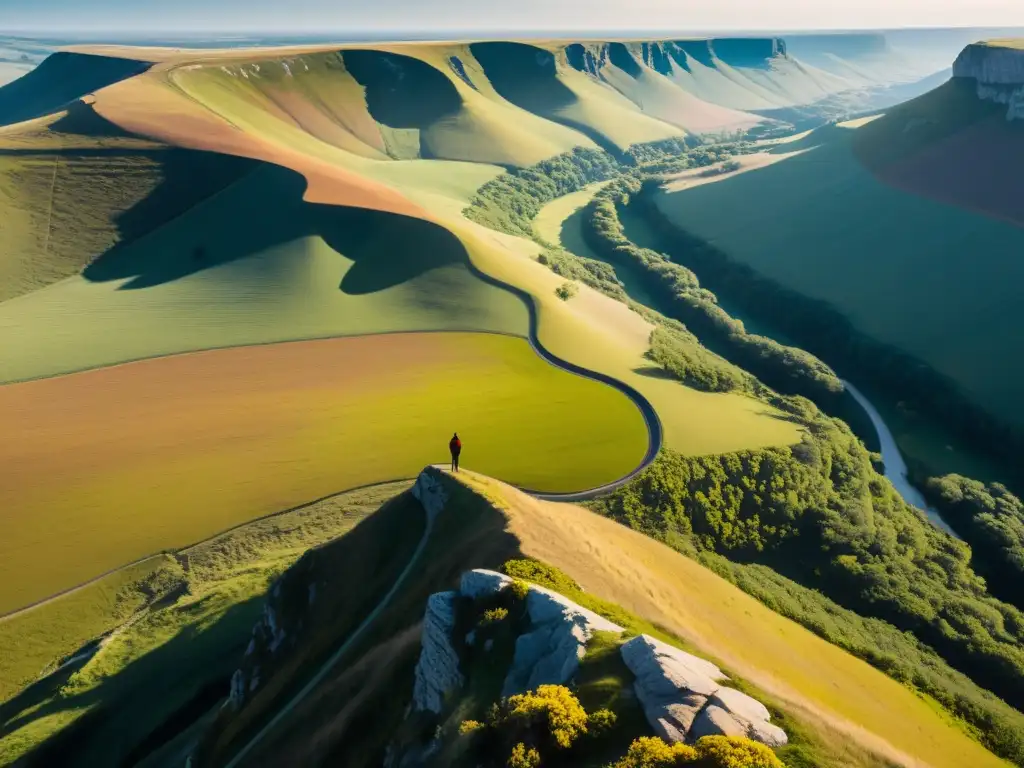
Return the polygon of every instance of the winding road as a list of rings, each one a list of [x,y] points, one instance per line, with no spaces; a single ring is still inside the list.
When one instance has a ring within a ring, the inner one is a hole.
[[[630,399],[640,412],[647,427],[649,439],[647,452],[637,467],[622,478],[595,488],[569,493],[542,493],[526,488],[518,489],[543,500],[567,502],[585,501],[611,491],[631,481],[654,461],[663,446],[664,432],[659,416],[651,403],[635,388],[606,374],[591,370],[562,359],[543,346],[537,334],[539,320],[536,305],[531,294],[524,290],[501,281],[486,274],[469,261],[468,266],[470,272],[484,282],[501,288],[516,295],[526,306],[529,317],[529,343],[536,354],[550,364],[569,373],[602,383],[617,390]]]

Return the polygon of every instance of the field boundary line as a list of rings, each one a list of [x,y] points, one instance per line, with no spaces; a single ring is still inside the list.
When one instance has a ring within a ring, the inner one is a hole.
[[[213,535],[186,545],[180,548],[163,550],[144,556],[138,559],[111,569],[88,580],[5,614],[0,615],[0,623],[36,609],[86,588],[107,577],[150,560],[166,555],[172,557],[183,553],[253,524],[302,510],[340,495],[390,484],[416,481],[412,478],[400,478],[365,484],[332,493],[325,496],[284,509],[272,512],[235,525],[220,531]]]

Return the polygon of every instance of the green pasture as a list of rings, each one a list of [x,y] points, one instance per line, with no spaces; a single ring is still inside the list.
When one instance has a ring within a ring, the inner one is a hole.
[[[545,492],[574,492],[613,482],[638,466],[648,447],[648,432],[638,407],[612,387],[562,371],[541,360],[524,339],[488,334],[439,333],[351,338],[314,342],[298,359],[280,345],[263,346],[246,353],[261,356],[250,377],[220,359],[234,350],[214,351],[192,365],[177,356],[139,364],[145,375],[136,376],[134,366],[15,385],[21,388],[45,387],[53,398],[98,405],[68,410],[53,441],[53,456],[44,475],[25,476],[4,491],[0,548],[0,611],[14,610],[137,559],[194,542],[250,520],[347,489],[416,475],[426,464],[448,461],[447,440],[456,429],[464,440],[463,464],[517,485]],[[287,384],[269,386],[263,373],[288,365]],[[82,441],[89,445],[90,470],[82,473],[77,458]],[[18,460],[19,432],[7,431],[8,453]]]
[[[0,763],[8,764],[88,714],[89,738],[80,741],[71,764],[85,766],[116,754],[119,759],[180,708],[186,707],[203,687],[230,674],[238,664],[262,607],[262,598],[270,582],[309,549],[344,535],[408,485],[400,482],[349,492],[287,513],[259,520],[178,553],[178,557],[189,565],[187,573],[178,568],[170,587],[179,587],[174,597],[147,608],[115,631],[92,657],[74,664],[17,695],[27,677],[9,668],[0,669],[4,704],[0,704]],[[118,572],[78,594],[61,597],[23,617],[0,622],[0,636],[9,647],[18,647],[25,662],[49,664],[75,649],[71,634],[85,640],[124,622],[131,609],[144,608],[144,604],[119,604],[115,612],[107,599],[112,594],[136,593],[150,581],[155,561],[175,562],[167,555]],[[412,510],[395,508],[383,521],[393,525]],[[396,548],[397,558],[409,556],[405,545]],[[103,710],[118,712],[116,718],[103,717]],[[417,526],[409,527],[414,539]]]
[[[301,201],[305,183],[299,175],[277,167],[265,166],[163,227],[94,261],[84,272],[33,293],[0,304],[0,381],[22,380],[178,352],[306,338],[412,330],[484,330],[527,334],[528,314],[520,299],[471,275],[463,245],[445,229],[423,221],[370,210],[311,205]]]
[[[909,352],[952,379],[981,404],[1005,419],[1020,422],[1024,358],[1009,353],[1024,335],[1024,324],[1019,308],[1019,287],[1024,281],[1024,230],[968,211],[904,193],[877,180],[855,158],[849,145],[855,130],[831,126],[779,151],[804,150],[800,153],[766,167],[675,193],[660,193],[656,203],[669,218],[694,235],[703,238],[761,274],[803,294],[829,302],[865,334]]]

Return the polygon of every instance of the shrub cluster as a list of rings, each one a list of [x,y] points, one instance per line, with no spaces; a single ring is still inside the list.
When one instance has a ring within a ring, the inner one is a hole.
[[[668,744],[657,737],[640,737],[631,744],[626,755],[608,768],[680,768],[687,765],[696,768],[784,768],[783,764],[768,747],[747,739],[721,736],[707,736],[698,740],[694,746],[679,744]]]
[[[843,423],[825,418],[808,403],[803,416],[808,435],[798,446],[705,457],[684,457],[666,452],[636,479],[596,505],[604,513],[636,529],[667,540],[682,537],[702,548],[737,560],[764,564],[859,614],[887,622],[932,649],[949,664],[1018,708],[1024,705],[1024,613],[992,596],[970,564],[970,548],[932,526],[921,512],[909,506],[872,466],[870,454]],[[957,712],[984,732],[986,743],[1003,756],[1024,766],[1024,741],[1019,732],[1021,720],[1008,717],[1007,708],[981,695],[962,699],[960,680],[942,684],[931,674],[926,679],[945,692],[940,698],[965,705]]]

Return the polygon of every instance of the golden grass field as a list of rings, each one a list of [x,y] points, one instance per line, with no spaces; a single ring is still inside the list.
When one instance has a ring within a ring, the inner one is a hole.
[[[614,389],[555,369],[536,356],[525,340],[504,336],[450,333],[373,336],[230,349],[158,359],[0,388],[0,412],[5,427],[0,448],[0,461],[11,474],[0,496],[5,535],[0,543],[0,612],[15,609],[139,558],[205,538],[239,523],[360,485],[413,476],[427,463],[447,461],[447,440],[456,429],[465,440],[464,463],[519,485],[543,491],[577,491],[611,482],[638,466],[648,446],[647,428],[637,407]]]
[[[613,602],[692,643],[701,652],[781,700],[824,729],[840,731],[867,748],[909,768],[980,768],[1006,765],[966,735],[940,708],[863,662],[776,613],[699,564],[656,541],[577,506],[537,501],[492,479],[466,474],[460,479],[500,501],[524,554],[563,570],[583,586],[588,593]]]

